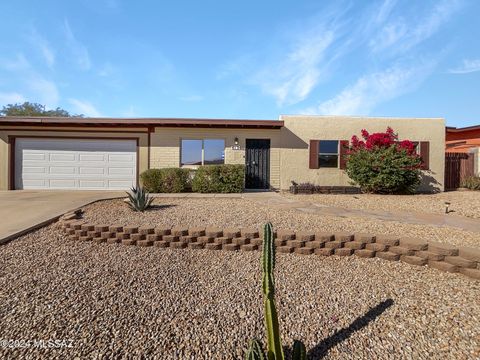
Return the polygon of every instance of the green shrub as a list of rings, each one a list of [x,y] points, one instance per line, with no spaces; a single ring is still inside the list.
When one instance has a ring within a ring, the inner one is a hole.
[[[414,193],[421,180],[421,171],[422,161],[420,157],[416,154],[414,144],[408,140],[404,140],[398,143],[398,138],[391,128],[387,128],[386,133],[379,133],[369,134],[366,130],[362,130],[362,135],[365,141],[361,141],[355,136],[352,137],[351,143],[347,157],[346,170],[348,175],[364,192],[390,194],[395,194]]]
[[[478,176],[470,176],[463,180],[461,186],[467,188],[471,190],[480,190],[480,177]]]
[[[198,168],[192,181],[192,191],[202,193],[238,193],[243,191],[244,187],[244,165],[210,165],[202,166]]]
[[[150,207],[152,202],[153,202],[154,198],[150,197],[149,193],[145,189],[141,187],[136,188],[132,187],[130,191],[131,192],[127,192],[128,198],[128,204],[133,211],[142,212],[146,210]]]
[[[190,170],[179,168],[164,168],[162,169],[151,169],[147,170],[141,174],[141,181],[146,190],[152,193],[177,193],[190,191]]]

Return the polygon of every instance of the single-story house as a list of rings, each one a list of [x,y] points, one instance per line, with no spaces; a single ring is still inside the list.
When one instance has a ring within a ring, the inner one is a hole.
[[[354,134],[359,135],[363,128],[371,132],[385,131],[388,125],[398,133],[400,139],[409,139],[418,143],[417,148],[427,167],[420,191],[443,191],[445,132],[444,120],[440,118],[379,118],[331,116],[286,115],[274,120],[182,119],[160,118],[57,118],[35,117],[0,117],[0,190],[11,189],[126,189],[139,183],[139,174],[150,168],[181,167],[194,168],[203,164],[246,164],[245,188],[250,189],[288,189],[292,181],[327,186],[350,186],[350,181],[343,169],[345,165],[341,156],[345,151],[343,146]]]
[[[480,176],[480,125],[459,128],[455,127],[446,127],[446,144],[445,151],[448,153],[452,153],[463,154],[467,159],[471,157],[473,162],[473,168],[466,170],[462,176],[471,176],[473,175]]]

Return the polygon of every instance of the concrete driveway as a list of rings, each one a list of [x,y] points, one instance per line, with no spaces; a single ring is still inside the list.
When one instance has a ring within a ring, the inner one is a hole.
[[[126,196],[124,191],[69,191],[59,190],[55,191],[45,190],[19,190],[17,191],[0,191],[0,244],[5,243],[27,232],[42,226],[56,219],[65,213],[83,206],[87,204],[98,200],[122,197]]]

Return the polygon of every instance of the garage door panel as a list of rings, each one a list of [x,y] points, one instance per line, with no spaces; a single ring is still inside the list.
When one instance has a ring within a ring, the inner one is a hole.
[[[38,139],[20,138],[16,140],[15,155],[15,189],[127,189],[136,184],[137,149],[136,140],[93,140],[71,139]]]

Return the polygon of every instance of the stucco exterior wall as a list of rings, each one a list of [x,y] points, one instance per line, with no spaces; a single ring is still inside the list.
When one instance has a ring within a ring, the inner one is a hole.
[[[416,118],[383,118],[357,117],[288,115],[279,117],[286,123],[282,130],[281,145],[280,179],[281,189],[287,190],[293,180],[298,183],[307,182],[328,186],[350,186],[350,180],[343,170],[335,168],[329,168],[309,169],[309,140],[350,140],[352,135],[360,136],[361,129],[365,129],[370,132],[384,132],[387,126],[392,127],[398,134],[400,139],[408,139],[414,141],[430,141],[430,171],[423,171],[424,178],[419,191],[443,191],[444,173],[445,124],[443,119],[437,118],[420,119]]]
[[[87,137],[94,138],[138,138],[138,170],[139,174],[149,168],[149,159],[148,136],[147,129],[135,128],[115,128],[114,130],[107,128],[96,128],[94,132],[90,129],[79,127],[72,128],[52,127],[45,131],[45,127],[31,127],[27,130],[24,128],[12,126],[3,126],[0,130],[0,190],[9,190],[10,168],[10,156],[9,137],[40,137],[53,138],[57,137],[70,138],[83,138]]]
[[[245,164],[245,141],[247,138],[252,139],[270,139],[270,183],[273,188],[280,188],[280,130],[272,129],[229,129],[207,128],[178,128],[158,127],[151,135],[151,168],[180,167],[180,145],[182,139],[225,139],[225,164]],[[236,136],[239,140],[240,150],[233,150],[234,140]]]

